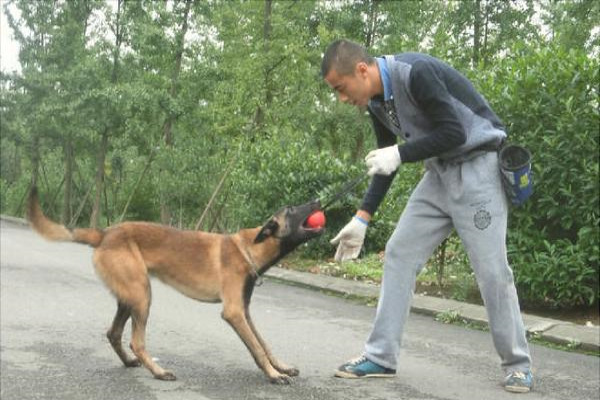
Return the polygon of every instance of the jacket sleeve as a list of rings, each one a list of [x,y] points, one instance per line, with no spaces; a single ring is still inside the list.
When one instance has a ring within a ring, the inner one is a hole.
[[[466,140],[466,134],[455,109],[451,95],[443,78],[443,71],[435,67],[434,63],[427,61],[417,61],[411,68],[409,85],[411,93],[418,106],[432,124],[432,128],[428,135],[418,139],[407,142],[400,147],[401,162],[415,162],[439,155],[463,144]]]
[[[365,194],[360,208],[368,212],[372,215],[374,214],[388,191],[397,172],[395,172],[389,176],[379,175],[374,175]],[[397,144],[397,137],[379,121],[379,120],[369,109],[369,114],[371,118],[376,138],[378,148],[392,146]]]

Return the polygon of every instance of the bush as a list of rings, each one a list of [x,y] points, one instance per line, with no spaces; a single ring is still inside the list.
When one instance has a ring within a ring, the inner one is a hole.
[[[599,212],[598,155],[599,149],[598,84],[598,61],[577,49],[566,50],[554,45],[534,52],[517,49],[514,57],[507,57],[477,78],[481,90],[507,125],[510,142],[524,144],[533,153],[534,195],[523,208],[513,208],[511,213],[508,242],[510,260],[515,272],[515,279],[523,299],[529,302],[565,307],[592,304],[598,301],[599,252],[598,248],[599,226]]]
[[[347,160],[336,158],[326,151],[315,151],[307,144],[308,138],[296,138],[288,140],[283,133],[278,139],[268,139],[258,140],[243,150],[236,168],[232,172],[229,180],[235,183],[234,189],[235,194],[229,197],[227,204],[227,214],[230,220],[236,221],[239,226],[230,228],[235,229],[260,225],[278,209],[287,205],[298,205],[318,198],[322,200],[322,205],[335,192],[351,180],[366,172]],[[364,183],[327,210],[326,233],[318,239],[309,242],[304,249],[304,253],[316,257],[329,257],[333,255],[334,249],[328,242],[349,219],[356,210],[365,187]]]
[[[30,180],[24,179],[19,180],[10,184],[4,179],[0,179],[0,214],[7,215],[15,215],[22,216],[24,212],[24,201],[28,188],[30,184]]]
[[[310,136],[300,137],[279,133],[276,140],[270,139],[259,140],[245,148],[237,167],[231,174],[230,181],[235,183],[235,196],[228,201],[228,216],[240,224],[235,228],[254,226],[260,224],[281,206],[299,204],[318,198],[322,200],[322,205],[349,182],[366,173],[366,169],[361,157],[356,162],[349,152],[346,156],[336,157],[328,150],[314,151]],[[370,225],[365,242],[364,252],[377,252],[383,249],[395,226],[400,213],[423,172],[422,164],[411,164],[402,167],[402,174],[398,175]],[[326,211],[326,232],[318,239],[309,242],[304,248],[303,255],[322,258],[332,257],[336,249],[328,243],[350,219],[360,205],[369,181],[365,180],[344,197],[334,203]]]
[[[375,252],[383,250],[387,242],[394,230],[401,214],[410,196],[424,173],[424,166],[422,163],[402,165],[400,170],[396,176],[388,193],[382,202],[372,221],[368,230],[364,248],[365,252]]]

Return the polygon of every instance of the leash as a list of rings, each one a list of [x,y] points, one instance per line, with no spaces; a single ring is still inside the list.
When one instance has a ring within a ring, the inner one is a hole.
[[[343,188],[333,195],[333,197],[323,206],[320,208],[323,210],[327,209],[328,207],[355,188],[359,184],[365,180],[369,176],[365,174],[354,179],[346,184]]]

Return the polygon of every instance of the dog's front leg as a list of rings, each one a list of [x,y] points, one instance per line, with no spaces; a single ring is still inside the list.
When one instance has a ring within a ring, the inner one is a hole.
[[[289,376],[299,376],[299,371],[296,367],[289,366],[282,362],[277,359],[272,353],[269,347],[259,333],[254,324],[252,320],[248,309],[246,307],[245,314],[246,318],[249,325],[254,334],[266,353],[267,357],[274,368],[280,372]]]
[[[242,302],[240,297],[239,301],[231,302],[224,301],[224,307],[222,315],[223,319],[229,323],[244,343],[252,355],[257,365],[262,369],[269,379],[271,383],[282,384],[289,384],[291,380],[289,375],[280,373],[271,363],[265,350],[251,328],[246,318]]]

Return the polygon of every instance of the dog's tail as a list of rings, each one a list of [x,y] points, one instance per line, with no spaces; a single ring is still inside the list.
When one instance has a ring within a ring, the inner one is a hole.
[[[44,214],[39,204],[38,193],[37,189],[34,185],[30,191],[27,204],[27,218],[34,230],[47,239],[53,241],[69,241],[83,243],[87,244],[93,247],[97,247],[101,242],[104,236],[103,231],[96,229],[76,229],[72,230],[47,218]]]

